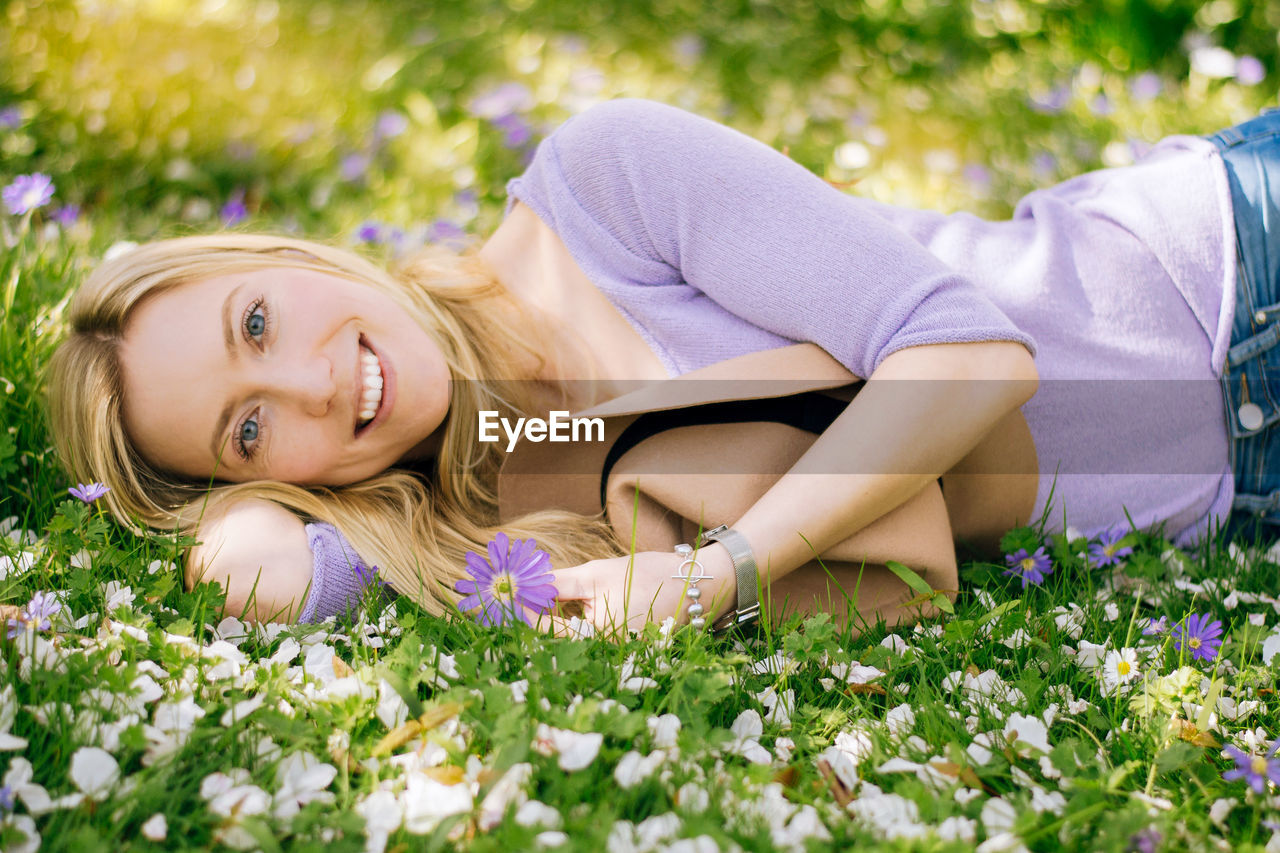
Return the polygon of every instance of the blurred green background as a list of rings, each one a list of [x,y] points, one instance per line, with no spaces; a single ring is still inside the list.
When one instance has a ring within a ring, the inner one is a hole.
[[[3,324],[0,360],[0,406],[14,450],[0,467],[1,497],[42,503],[28,471],[49,453],[38,423],[38,368],[48,347],[18,342],[57,330],[58,302],[112,243],[229,227],[290,232],[401,254],[428,240],[461,245],[497,225],[507,180],[519,174],[538,141],[566,117],[600,100],[627,95],[657,99],[719,119],[780,149],[840,187],[887,202],[1004,216],[1025,192],[1092,168],[1129,163],[1164,134],[1212,132],[1276,102],[1280,4],[1177,0],[864,0],[585,2],[581,0],[342,0],[9,0],[0,19],[0,183],[37,170],[52,176],[57,192],[30,224],[45,261],[22,264],[22,295]],[[0,214],[8,247],[16,218]]]

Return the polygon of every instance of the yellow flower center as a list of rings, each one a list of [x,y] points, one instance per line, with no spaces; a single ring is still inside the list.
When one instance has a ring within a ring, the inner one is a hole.
[[[1034,570],[1035,566],[1035,560],[1029,557],[1024,559],[1019,563],[1024,571]]]
[[[1117,671],[1119,675],[1124,676],[1129,674],[1131,670],[1131,666],[1129,662],[1124,660],[1120,660],[1117,665]]]
[[[1196,650],[1200,648],[1202,644],[1200,638],[1196,637],[1192,637],[1188,642],[1188,646],[1193,650]]]
[[[507,574],[503,574],[496,578],[493,583],[491,589],[493,593],[498,596],[508,597],[514,595],[516,589],[516,585],[513,578]]]
[[[1265,757],[1254,757],[1251,762],[1251,768],[1254,774],[1259,775],[1265,775],[1268,768],[1267,765],[1268,763]]]

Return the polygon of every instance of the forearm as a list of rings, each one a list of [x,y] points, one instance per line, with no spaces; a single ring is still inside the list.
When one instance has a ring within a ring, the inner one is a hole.
[[[780,478],[733,526],[752,546],[762,579],[777,580],[900,505],[958,463],[995,424],[1033,395],[1038,383],[1032,358],[1021,345],[1005,341],[913,347],[895,352],[881,363],[851,404],[814,443],[789,472]]]

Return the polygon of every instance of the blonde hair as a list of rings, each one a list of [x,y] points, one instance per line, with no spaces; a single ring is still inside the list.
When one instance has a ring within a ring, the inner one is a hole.
[[[368,565],[378,565],[380,577],[435,616],[448,611],[457,599],[453,584],[463,576],[467,551],[481,551],[499,528],[495,487],[500,458],[499,444],[477,441],[478,412],[485,409],[511,414],[533,414],[533,374],[543,366],[542,355],[549,331],[534,322],[516,322],[510,312],[492,310],[497,301],[511,298],[477,257],[438,250],[425,251],[391,272],[350,251],[310,241],[274,236],[227,233],[162,240],[137,247],[100,265],[73,296],[67,310],[68,337],[56,350],[49,366],[49,420],[57,451],[76,482],[102,481],[112,488],[103,499],[113,516],[129,527],[194,534],[204,513],[239,499],[260,498],[275,502],[303,518],[336,525]],[[118,350],[132,311],[143,299],[188,282],[265,267],[302,268],[340,276],[381,291],[402,307],[440,345],[451,373],[451,399],[442,442],[430,481],[394,469],[353,486],[306,487],[271,481],[225,484],[186,481],[151,466],[130,440],[123,420],[123,380]],[[622,553],[607,523],[568,512],[545,510],[500,526],[512,538],[535,538],[558,567]],[[188,589],[194,584],[193,566],[184,573]]]

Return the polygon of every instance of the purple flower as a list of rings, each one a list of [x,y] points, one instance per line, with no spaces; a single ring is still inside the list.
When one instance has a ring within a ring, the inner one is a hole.
[[[26,630],[47,631],[51,626],[50,618],[61,610],[62,605],[53,593],[36,592],[19,617],[8,619],[8,639],[14,639]]]
[[[1236,762],[1236,767],[1223,773],[1224,780],[1231,781],[1242,779],[1258,794],[1264,793],[1268,779],[1280,786],[1280,760],[1275,757],[1280,747],[1280,738],[1273,745],[1267,756],[1253,756],[1229,744],[1223,750]]]
[[[1099,93],[1090,101],[1089,108],[1092,113],[1097,116],[1106,116],[1112,113],[1114,109],[1106,95],[1103,93]]]
[[[68,228],[75,224],[78,220],[80,215],[80,207],[74,204],[62,205],[51,217],[60,225],[64,228]]]
[[[1186,619],[1185,629],[1181,623],[1173,628],[1174,646],[1179,651],[1183,651],[1185,645],[1191,652],[1193,658],[1208,661],[1213,660],[1217,655],[1221,644],[1222,624],[1219,620],[1210,621],[1209,615],[1193,614]]]
[[[3,201],[13,215],[23,215],[48,203],[54,192],[54,186],[49,176],[42,173],[36,173],[29,175],[20,175],[2,191]]]
[[[354,570],[357,577],[361,581],[362,588],[376,582],[385,588],[390,586],[387,582],[380,579],[379,574],[380,569],[376,564],[371,567],[367,567],[361,562],[357,560],[354,566]]]
[[[371,157],[367,154],[358,152],[347,155],[342,159],[339,170],[342,178],[347,181],[356,181],[365,175],[371,164]]]
[[[372,221],[366,221],[359,226],[356,233],[356,239],[361,242],[368,243],[377,243],[381,242],[382,238],[383,227],[380,223]]]
[[[1148,71],[1140,74],[1130,81],[1129,89],[1132,96],[1138,102],[1150,101],[1159,95],[1163,88],[1163,83],[1160,77],[1153,72]]]
[[[242,187],[235,191],[221,209],[220,216],[225,227],[231,227],[242,221],[249,215],[244,203],[245,193]]]
[[[1162,635],[1168,632],[1167,616],[1162,616],[1158,619],[1150,618],[1148,624],[1141,632],[1144,636]]]
[[[457,603],[460,610],[480,609],[475,618],[483,625],[501,625],[519,619],[532,626],[525,608],[540,614],[548,612],[558,593],[553,585],[554,577],[550,570],[550,557],[538,549],[533,539],[509,541],[505,533],[499,532],[488,546],[488,559],[471,552],[466,555],[467,569],[470,577],[458,581],[454,590],[467,595]]]
[[[493,119],[492,123],[503,132],[503,143],[507,148],[514,149],[519,148],[527,144],[532,137],[533,130],[528,121],[521,116],[513,113]]]
[[[1005,559],[1011,568],[1002,572],[1002,575],[1018,577],[1021,581],[1022,589],[1026,589],[1029,584],[1039,585],[1043,583],[1046,576],[1053,571],[1051,558],[1045,553],[1045,547],[1041,546],[1034,554],[1029,556],[1027,551],[1024,547],[1013,554],[1006,555]]]
[[[13,811],[14,805],[14,793],[11,787],[7,784],[0,787],[0,813],[9,813]]]
[[[472,99],[467,106],[467,110],[474,116],[485,119],[494,120],[530,109],[534,106],[535,102],[531,91],[519,82],[507,82]]]
[[[87,484],[78,484],[76,487],[68,488],[68,492],[74,497],[79,499],[86,504],[91,504],[105,495],[110,489],[106,484],[98,482]]]
[[[1164,836],[1154,827],[1148,827],[1130,836],[1125,853],[1156,853]]]
[[[21,126],[22,122],[22,117],[20,109],[14,105],[10,105],[0,110],[0,129],[9,130],[15,129]]]
[[[1112,565],[1119,562],[1119,558],[1132,554],[1134,549],[1127,546],[1120,548],[1118,544],[1125,534],[1123,525],[1116,525],[1099,535],[1099,542],[1090,545],[1090,555],[1094,563],[1098,566]]]
[[[1236,80],[1243,85],[1251,86],[1262,82],[1266,76],[1266,70],[1262,63],[1254,56],[1244,56],[1239,58],[1236,63],[1235,74]]]
[[[426,232],[425,238],[428,242],[450,244],[457,244],[465,241],[467,237],[466,231],[456,223],[446,219],[437,219],[431,223]]]
[[[1069,102],[1071,97],[1071,91],[1069,87],[1063,85],[1059,85],[1049,92],[1044,94],[1030,96],[1030,104],[1035,111],[1043,113],[1054,114],[1061,112]]]
[[[402,134],[408,129],[409,123],[407,118],[401,113],[395,110],[383,110],[378,116],[375,122],[373,135],[376,144],[388,139],[394,138]]]

